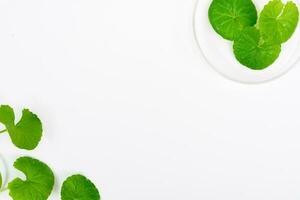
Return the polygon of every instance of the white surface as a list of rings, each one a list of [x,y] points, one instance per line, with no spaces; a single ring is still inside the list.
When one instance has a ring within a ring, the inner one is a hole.
[[[210,0],[199,0],[196,5],[194,21],[195,38],[201,52],[209,64],[225,77],[229,78],[229,79],[244,83],[260,83],[272,80],[279,77],[287,72],[300,61],[300,26],[297,27],[293,36],[285,43],[281,45],[282,50],[277,60],[270,66],[263,70],[252,70],[240,64],[235,57],[233,51],[233,42],[224,39],[214,31],[207,17],[207,11],[209,6],[212,1]],[[259,13],[270,0],[256,0],[255,5]],[[299,5],[299,1],[293,0]],[[285,3],[289,0],[286,0]]]
[[[22,107],[27,107],[39,114],[44,123],[44,137],[39,147],[33,152],[20,151],[11,144],[7,135],[0,135],[0,151],[7,161],[12,161],[20,155],[34,156],[48,163],[54,170],[58,178],[55,193],[50,199],[59,199],[59,186],[66,176],[79,171],[92,179],[99,187],[104,200],[180,200],[184,199],[195,200],[298,200],[300,196],[300,124],[299,65],[281,78],[269,83],[258,85],[245,85],[230,81],[222,77],[206,64],[194,43],[192,31],[192,13],[194,1],[190,0],[36,0],[0,0],[0,64],[1,68],[0,91],[1,104],[12,104],[19,113]],[[5,195],[0,198],[9,199]]]

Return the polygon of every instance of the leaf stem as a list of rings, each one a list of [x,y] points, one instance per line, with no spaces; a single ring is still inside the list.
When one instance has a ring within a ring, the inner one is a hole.
[[[0,193],[4,192],[9,189],[7,188],[9,187],[6,187],[1,189],[0,188]]]
[[[0,134],[6,132],[8,130],[6,129],[3,130],[2,131],[1,129]]]

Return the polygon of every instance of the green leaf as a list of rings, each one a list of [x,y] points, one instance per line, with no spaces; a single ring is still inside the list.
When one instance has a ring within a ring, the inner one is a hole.
[[[8,131],[13,143],[18,147],[22,149],[24,149],[31,150],[36,148],[41,139],[42,135],[42,124],[38,117],[27,109],[23,109],[21,120],[14,126],[12,127],[7,127]]]
[[[299,17],[299,12],[297,7],[295,3],[291,2],[291,1],[284,5],[281,0],[273,0],[268,3],[261,12],[259,20],[259,28],[263,37],[267,40],[274,43],[279,44],[286,42],[293,34],[296,29],[298,23]]]
[[[41,139],[43,130],[42,129],[42,124],[39,118],[34,114],[27,109],[23,109],[22,116],[20,120],[17,124],[14,123],[15,117],[14,112],[12,108],[8,106],[1,106],[0,109],[0,122],[4,124],[9,134],[11,139],[15,146],[22,149],[31,150],[35,149],[39,143]]]
[[[238,39],[234,43],[234,53],[237,59],[242,65],[246,66],[251,69],[256,70],[260,70],[264,69],[274,63],[277,58],[278,58],[281,51],[281,46],[277,44],[270,43],[269,41],[264,41],[260,34],[259,30],[254,27],[248,27],[243,31]]]
[[[1,190],[3,182],[2,176],[0,172],[0,190]]]
[[[14,124],[15,117],[13,109],[10,106],[6,105],[1,105],[0,108],[0,122],[6,126],[6,127],[13,126]]]
[[[81,175],[75,175],[68,177],[64,182],[61,191],[61,199],[64,200],[100,200],[100,195],[98,190],[94,184],[88,179],[85,177]]]
[[[47,165],[40,161],[33,158],[27,157],[21,157],[14,162],[14,167],[24,173],[26,177],[26,181],[19,178],[14,179],[13,181],[8,184],[9,194],[13,200],[47,200],[51,193],[54,185],[54,176],[52,171]]]
[[[257,21],[257,11],[255,6],[251,0],[213,0],[210,6],[209,11],[209,19],[211,24],[215,31],[219,34],[224,38],[230,40],[235,40],[240,34],[242,30],[246,27],[255,25]]]

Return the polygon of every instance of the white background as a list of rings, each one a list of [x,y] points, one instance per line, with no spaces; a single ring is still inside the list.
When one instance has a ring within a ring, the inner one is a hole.
[[[192,22],[193,0],[0,0],[0,104],[11,104],[19,115],[22,108],[27,107],[39,115],[44,124],[44,137],[38,148],[31,152],[18,150],[11,143],[7,135],[0,135],[0,154],[10,163],[20,155],[31,155],[49,164],[57,176],[55,192],[50,199],[59,199],[59,188],[65,177],[74,173],[83,173],[95,182],[100,189],[102,198],[106,200],[221,200],[300,200],[300,98],[299,92],[300,78],[300,65],[281,78],[269,83],[258,85],[244,85],[227,80],[219,75],[205,63],[194,42],[192,32]],[[0,199],[10,199],[6,194],[1,194]]]

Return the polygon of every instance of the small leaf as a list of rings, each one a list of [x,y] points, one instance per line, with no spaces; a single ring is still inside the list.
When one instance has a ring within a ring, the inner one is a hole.
[[[47,200],[51,193],[53,188],[54,182],[54,176],[52,171],[47,165],[40,161],[36,159],[28,157],[21,157],[14,162],[14,167],[24,173],[26,177],[26,181],[19,178],[14,179],[13,181],[8,184],[9,194],[13,200]]]
[[[238,39],[234,43],[234,53],[237,59],[242,65],[246,66],[251,69],[257,70],[261,70],[269,66],[274,63],[277,58],[278,58],[281,51],[281,46],[276,44],[271,43],[267,41],[264,41],[260,34],[259,30],[254,27],[248,27],[243,31]]]
[[[272,0],[265,6],[260,15],[259,22],[259,28],[264,39],[274,43],[279,44],[286,42],[293,34],[296,29],[298,23],[299,17],[299,12],[297,7],[295,3],[291,2],[291,1],[284,5],[281,0]]]
[[[229,40],[233,40],[237,38],[240,34],[242,30],[246,27],[255,25],[257,21],[257,11],[255,6],[251,0],[213,0],[210,6],[209,11],[209,20],[215,31],[219,34],[224,38]]]
[[[0,107],[0,122],[5,125],[6,128],[14,145],[22,149],[31,150],[36,148],[40,141],[42,136],[42,124],[39,118],[34,114],[27,109],[23,109],[22,116],[19,122],[15,125],[15,117],[13,109],[9,106],[4,105]]]
[[[98,190],[94,184],[88,179],[85,177],[81,175],[75,175],[68,177],[64,182],[61,191],[61,199],[64,200],[100,200],[100,195]]]
[[[6,126],[6,127],[13,126],[14,124],[15,117],[13,109],[10,106],[6,105],[1,105],[0,108],[0,122]]]

